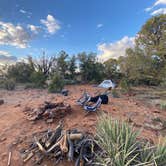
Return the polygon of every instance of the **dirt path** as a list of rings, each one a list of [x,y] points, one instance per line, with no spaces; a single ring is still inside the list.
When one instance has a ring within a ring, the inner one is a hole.
[[[16,166],[27,165],[31,166],[31,163],[23,164],[20,157],[19,152],[23,147],[24,143],[33,133],[44,130],[48,128],[55,128],[58,123],[58,120],[51,124],[47,124],[41,120],[34,123],[27,120],[23,110],[25,107],[29,107],[36,108],[45,101],[50,101],[54,102],[59,101],[64,101],[72,105],[72,113],[68,115],[64,118],[64,124],[66,129],[76,128],[86,132],[95,133],[95,126],[97,119],[97,115],[98,114],[94,113],[87,115],[86,114],[81,107],[76,105],[75,101],[80,97],[84,90],[87,90],[87,92],[91,92],[91,96],[92,95],[99,90],[89,85],[83,85],[81,86],[67,86],[70,92],[69,96],[65,97],[55,94],[49,94],[44,90],[19,90],[11,92],[5,91],[0,90],[0,98],[3,98],[6,102],[2,105],[0,105],[0,166],[7,166],[8,151],[12,151],[12,166]],[[110,96],[110,101],[108,105],[102,105],[100,112],[106,112],[115,119],[127,120],[131,120],[134,125],[137,129],[142,129],[141,136],[147,138],[153,142],[157,142],[159,137],[162,135],[159,131],[149,129],[144,127],[144,123],[148,122],[152,119],[157,117],[166,118],[166,112],[161,111],[154,107],[148,107],[144,105],[140,102],[131,97],[127,97],[113,98]],[[70,165],[68,164],[62,164],[60,165]],[[162,139],[166,139],[163,136]]]

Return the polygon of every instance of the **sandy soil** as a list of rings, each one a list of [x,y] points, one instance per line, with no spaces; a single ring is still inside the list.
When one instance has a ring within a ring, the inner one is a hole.
[[[25,107],[29,107],[36,108],[45,101],[50,101],[54,102],[61,101],[71,104],[72,109],[72,113],[68,115],[63,119],[65,128],[76,128],[86,132],[95,133],[95,123],[96,125],[98,115],[102,112],[106,112],[115,119],[126,120],[130,119],[134,125],[136,129],[141,129],[141,137],[148,139],[156,144],[158,142],[159,138],[166,139],[165,134],[160,133],[158,130],[154,130],[144,127],[144,123],[148,122],[157,117],[162,118],[166,118],[166,111],[162,111],[153,106],[148,106],[137,100],[133,97],[127,96],[120,96],[120,98],[115,98],[109,97],[109,105],[102,105],[100,111],[97,113],[91,113],[87,115],[81,107],[76,104],[76,100],[80,97],[84,90],[88,91],[92,96],[100,90],[90,85],[77,85],[75,86],[68,86],[67,88],[70,92],[69,96],[65,97],[59,94],[48,94],[46,90],[18,90],[10,92],[11,91],[0,90],[0,99],[4,99],[5,103],[2,105],[0,105],[0,166],[6,166],[9,151],[12,151],[11,165],[14,166],[29,165],[29,166],[33,165],[29,162],[23,165],[20,155],[19,151],[23,148],[24,144],[33,133],[44,130],[50,128],[55,128],[58,123],[58,120],[51,124],[46,124],[45,121],[40,120],[34,123],[27,120],[25,115],[23,111]],[[73,165],[72,163],[62,163],[61,166],[68,166]]]

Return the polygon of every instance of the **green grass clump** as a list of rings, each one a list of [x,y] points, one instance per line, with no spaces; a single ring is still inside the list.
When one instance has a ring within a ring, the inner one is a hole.
[[[160,109],[161,109],[166,111],[166,102],[164,101],[160,103]]]

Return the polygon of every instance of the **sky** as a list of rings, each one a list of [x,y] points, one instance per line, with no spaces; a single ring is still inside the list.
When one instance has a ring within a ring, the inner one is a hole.
[[[151,17],[162,13],[166,14],[166,0],[0,0],[0,64],[8,62],[11,62],[25,58],[28,54],[35,57],[41,55],[44,50],[48,55],[52,55],[56,54],[62,50],[66,51],[70,55],[76,54],[83,51],[90,52],[95,52],[99,58],[103,61],[109,58],[117,58],[125,55],[125,49],[134,46],[134,38],[141,28],[142,25]]]

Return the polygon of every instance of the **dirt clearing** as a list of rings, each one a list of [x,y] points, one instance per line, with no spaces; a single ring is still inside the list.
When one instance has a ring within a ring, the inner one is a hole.
[[[20,155],[20,150],[23,148],[24,144],[33,133],[45,130],[49,128],[54,129],[58,124],[59,120],[56,120],[52,123],[46,123],[43,119],[36,121],[32,122],[27,120],[25,115],[23,111],[26,107],[36,108],[40,106],[43,102],[47,101],[54,102],[65,102],[71,105],[72,111],[68,114],[62,118],[62,120],[66,129],[72,129],[76,128],[84,132],[95,133],[95,127],[97,120],[97,116],[102,112],[108,113],[112,118],[124,120],[134,125],[136,129],[141,129],[141,137],[148,139],[152,142],[157,143],[159,138],[164,139],[166,135],[165,126],[161,123],[165,123],[166,115],[166,111],[161,110],[154,105],[156,104],[147,104],[140,100],[139,92],[140,90],[146,92],[142,89],[135,89],[136,95],[134,96],[120,96],[120,98],[114,98],[109,94],[109,103],[106,105],[102,105],[98,113],[93,113],[87,114],[81,107],[76,104],[76,101],[83,93],[85,89],[88,92],[93,96],[99,91],[98,88],[93,87],[90,85],[75,85],[66,87],[69,91],[69,96],[63,96],[59,94],[48,94],[46,90],[22,90],[10,91],[0,90],[0,99],[4,99],[4,104],[0,105],[0,161],[1,161],[0,165],[4,166],[7,165],[8,153],[12,151],[11,161],[11,165],[15,166],[26,165],[31,166],[31,163],[23,164]],[[73,164],[62,164],[60,165],[71,165]],[[162,96],[162,101],[166,98]],[[156,120],[160,118],[160,122]]]

